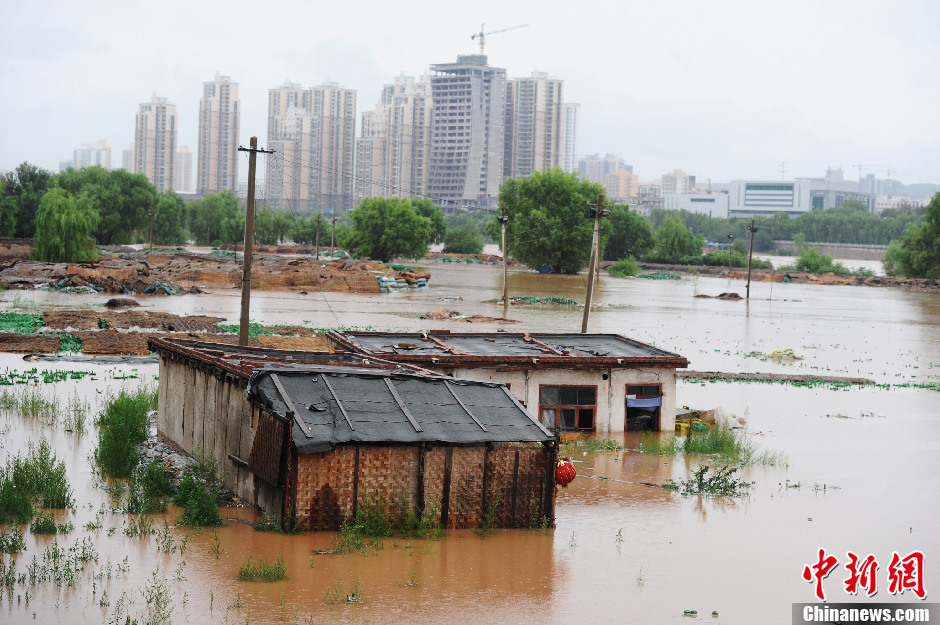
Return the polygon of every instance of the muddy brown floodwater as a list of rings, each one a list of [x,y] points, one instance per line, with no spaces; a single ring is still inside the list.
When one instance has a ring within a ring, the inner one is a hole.
[[[679,281],[618,280],[603,276],[589,330],[619,333],[685,355],[696,370],[843,375],[875,379],[879,387],[801,386],[764,383],[678,383],[678,405],[721,408],[747,419],[747,437],[762,450],[784,453],[786,462],[743,467],[739,475],[755,484],[745,499],[686,497],[644,484],[684,478],[709,458],[658,456],[629,451],[575,454],[578,479],[557,494],[556,529],[499,531],[487,536],[455,530],[438,540],[388,539],[361,555],[316,555],[334,544],[334,533],[288,536],[258,533],[236,521],[200,533],[174,525],[178,510],[153,517],[153,527],[170,533],[140,538],[124,536],[129,517],[111,509],[111,496],[93,475],[89,457],[97,443],[93,427],[84,436],[7,411],[0,418],[0,462],[45,436],[66,465],[77,506],[57,515],[76,529],[56,538],[26,535],[27,549],[15,557],[18,579],[0,600],[0,623],[124,623],[127,615],[141,624],[152,620],[146,596],[165,590],[172,623],[686,623],[685,610],[697,610],[697,620],[724,624],[789,623],[791,603],[813,601],[813,585],[802,580],[803,566],[815,563],[819,547],[839,558],[839,567],[823,583],[830,601],[915,602],[911,591],[889,595],[887,569],[892,554],[925,553],[927,601],[937,601],[940,581],[932,564],[940,551],[936,479],[940,461],[940,296],[903,289],[753,283],[750,302],[695,298],[694,294],[744,293],[744,284],[717,278],[687,277]],[[468,314],[499,315],[502,307],[482,301],[501,296],[501,271],[493,266],[430,265],[432,288],[379,295],[264,293],[252,297],[253,321],[382,329],[415,329],[580,331],[581,308],[512,306],[513,324],[420,320],[418,315],[438,306]],[[96,378],[35,386],[64,405],[76,392],[99,408],[106,389],[154,383],[157,366],[30,363],[11,355],[0,357],[0,369],[92,369]],[[66,549],[87,539],[98,556],[68,578],[29,584],[29,566],[54,544]],[[238,318],[238,295],[229,293],[139,299],[148,309]],[[509,284],[511,294],[584,299],[586,276],[544,276],[514,271]],[[100,307],[105,297],[9,291],[2,295],[2,310]],[[876,599],[848,596],[842,588],[847,551],[878,558]],[[284,557],[289,580],[272,583],[237,582],[237,570],[248,558],[273,560]],[[792,348],[803,360],[778,362],[761,356],[773,350]],[[227,509],[222,515],[254,521],[251,510]],[[344,597],[355,590],[364,603],[347,604]],[[621,442],[635,448],[639,438],[627,433]]]

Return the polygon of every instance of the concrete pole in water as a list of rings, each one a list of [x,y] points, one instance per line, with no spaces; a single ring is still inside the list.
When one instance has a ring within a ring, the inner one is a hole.
[[[505,207],[501,203],[500,208],[500,215],[497,219],[501,226],[501,244],[503,259],[503,319],[507,319],[508,315],[508,284],[507,277],[508,273],[507,266],[507,259],[508,255],[506,247],[506,225],[508,218],[505,214]]]
[[[729,247],[729,277],[732,270],[732,263],[733,241],[734,237],[733,233],[728,233]]]
[[[591,209],[591,215],[594,219],[592,246],[588,276],[588,281],[582,325],[581,333],[587,333],[588,322],[595,277],[595,268],[598,263],[599,249],[599,239],[600,221],[601,217],[608,215],[611,211],[603,208],[603,195],[598,195],[597,207]]]
[[[750,243],[748,259],[746,294],[746,299],[749,299],[749,292],[751,277],[751,259],[753,252],[754,235],[758,229],[753,218],[747,228],[750,233]]]
[[[252,252],[254,233],[254,210],[256,155],[258,152],[267,153],[273,153],[273,150],[257,149],[257,137],[251,137],[249,148],[238,147],[238,151],[244,151],[249,153],[249,163],[245,231],[245,242],[243,254],[243,265],[241,311],[239,329],[239,346],[247,346],[248,340],[251,274]]]

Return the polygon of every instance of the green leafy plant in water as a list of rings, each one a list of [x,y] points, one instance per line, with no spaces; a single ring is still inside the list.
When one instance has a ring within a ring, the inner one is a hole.
[[[149,427],[148,412],[156,407],[156,392],[147,388],[140,388],[132,392],[122,389],[118,395],[110,400],[98,420],[99,432],[99,443],[95,453],[95,459],[103,474],[110,477],[125,478],[131,477],[140,461],[140,452],[136,446],[144,442],[147,438]]]
[[[8,531],[0,532],[0,553],[14,554],[25,550],[25,543],[24,538],[19,526],[14,526]]]
[[[280,581],[286,579],[286,566],[284,562],[283,556],[279,556],[273,563],[268,563],[264,558],[260,558],[256,564],[251,557],[240,567],[238,575],[238,581],[252,582],[256,581],[269,582]]]
[[[620,260],[607,268],[608,274],[614,277],[621,277],[619,278],[638,275],[640,268],[637,262],[631,258]]]
[[[748,490],[755,482],[749,482],[733,477],[740,467],[724,466],[714,466],[714,473],[708,474],[711,468],[707,465],[701,465],[693,474],[692,478],[688,480],[681,480],[677,482],[670,479],[663,486],[664,488],[677,491],[684,495],[745,496]]]
[[[568,442],[563,445],[563,450],[568,452],[575,451],[586,451],[590,452],[609,451],[616,451],[622,449],[620,444],[617,440],[586,436],[582,435]]]
[[[496,529],[497,517],[497,512],[502,502],[502,494],[497,494],[486,508],[485,512],[478,520],[477,527],[473,529],[474,533],[481,535],[488,535],[493,533]]]
[[[216,495],[209,489],[205,483],[198,480],[191,474],[186,474],[181,481],[175,499],[176,504],[185,508],[179,520],[179,524],[197,527],[217,527],[223,524]]]
[[[53,535],[57,533],[58,527],[51,513],[40,512],[33,520],[30,525],[30,531],[34,534],[49,535]]]

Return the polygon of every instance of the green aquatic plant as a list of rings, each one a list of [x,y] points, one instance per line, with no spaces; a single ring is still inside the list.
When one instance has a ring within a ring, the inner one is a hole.
[[[283,556],[279,556],[273,563],[268,563],[262,556],[256,564],[251,557],[240,567],[237,578],[239,581],[252,582],[260,581],[263,582],[269,582],[280,581],[286,579],[286,566],[284,562]]]
[[[688,480],[673,481],[672,478],[663,484],[664,488],[677,491],[684,495],[744,496],[754,482],[749,482],[733,477],[740,467],[724,466],[711,467],[707,465],[701,465]],[[708,473],[713,467],[715,471],[711,474]]]

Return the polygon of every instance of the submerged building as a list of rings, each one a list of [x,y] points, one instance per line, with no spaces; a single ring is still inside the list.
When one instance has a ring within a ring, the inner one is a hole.
[[[156,337],[149,344],[160,356],[158,434],[164,441],[190,454],[202,448],[215,457],[226,476],[226,483],[243,500],[277,515],[294,514],[302,527],[313,530],[338,530],[343,520],[355,516],[359,506],[384,501],[393,510],[403,505],[447,528],[473,528],[494,508],[497,527],[525,527],[554,517],[556,437],[529,414],[504,385],[453,379],[410,365],[347,354],[261,349]]]

